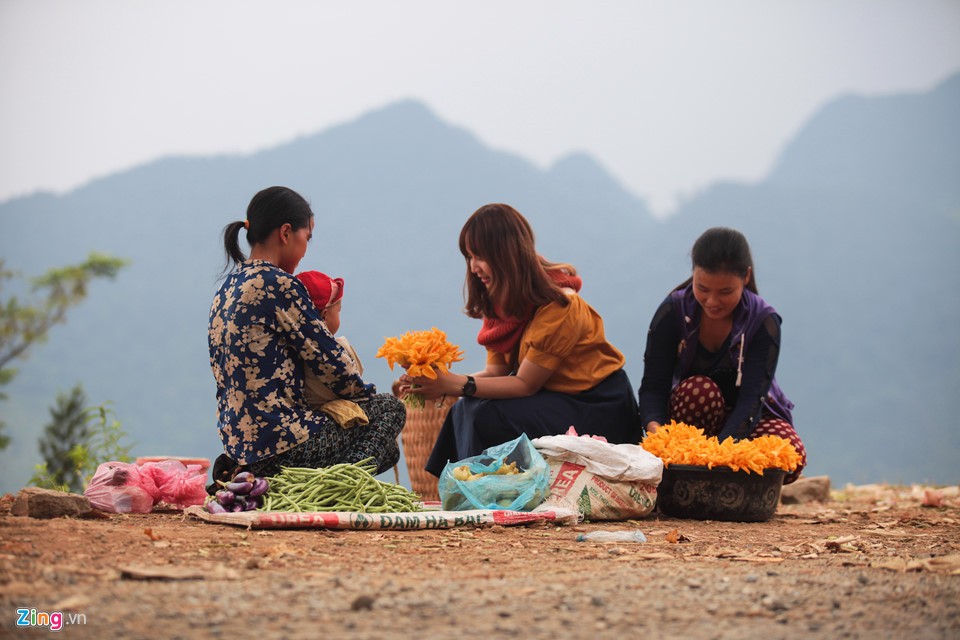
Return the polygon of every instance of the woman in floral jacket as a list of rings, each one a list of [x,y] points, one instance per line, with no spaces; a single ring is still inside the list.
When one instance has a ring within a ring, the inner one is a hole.
[[[405,423],[404,405],[392,395],[378,395],[373,384],[364,383],[355,365],[323,323],[303,284],[293,275],[305,253],[315,224],[309,204],[299,195],[286,187],[271,187],[256,194],[249,204],[246,220],[230,223],[223,231],[227,261],[235,266],[215,296],[209,316],[209,355],[217,390],[219,432],[226,453],[216,463],[213,477],[218,480],[242,467],[258,476],[278,474],[281,466],[320,467],[374,457],[378,473],[394,465],[399,457],[397,438]],[[326,413],[309,409],[304,399],[304,371],[305,365],[340,397],[360,403],[370,423],[344,430]],[[248,260],[239,248],[238,237],[243,228],[252,251]]]

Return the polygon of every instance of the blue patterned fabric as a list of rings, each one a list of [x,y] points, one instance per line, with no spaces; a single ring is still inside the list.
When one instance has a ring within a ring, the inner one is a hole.
[[[303,395],[304,366],[308,368],[329,388],[340,397],[356,401],[372,398],[376,393],[374,385],[364,383],[353,361],[328,331],[302,283],[290,274],[265,261],[251,260],[241,264],[226,279],[214,298],[209,317],[208,341],[211,368],[216,382],[220,434],[226,454],[241,464],[251,464],[275,456],[301,444],[330,428],[340,429],[327,414],[308,408]]]

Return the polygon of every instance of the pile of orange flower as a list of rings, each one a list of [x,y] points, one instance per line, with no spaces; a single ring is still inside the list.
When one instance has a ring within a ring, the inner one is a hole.
[[[391,371],[396,363],[405,369],[410,376],[437,379],[437,370],[445,373],[449,371],[449,365],[463,359],[463,353],[458,346],[448,342],[446,333],[434,327],[428,331],[408,332],[399,337],[386,338],[385,342],[377,352],[376,357],[386,358]],[[405,399],[407,403],[423,407],[423,398],[418,394],[410,394]]]
[[[730,436],[721,443],[716,436],[707,438],[701,428],[672,421],[646,436],[642,444],[645,449],[660,458],[666,466],[673,464],[706,466],[711,468],[723,465],[737,471],[755,472],[763,476],[764,469],[776,468],[794,472],[800,461],[799,455],[789,441],[778,436],[766,435],[750,440],[734,441]]]

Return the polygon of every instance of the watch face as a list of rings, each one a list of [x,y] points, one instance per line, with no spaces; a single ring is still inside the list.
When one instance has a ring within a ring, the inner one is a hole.
[[[476,384],[474,378],[468,375],[467,380],[462,389],[462,396],[473,396],[476,391]]]

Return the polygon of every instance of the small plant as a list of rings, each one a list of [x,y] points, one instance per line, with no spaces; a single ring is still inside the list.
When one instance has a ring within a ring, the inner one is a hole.
[[[85,425],[85,436],[82,442],[75,443],[65,454],[65,467],[69,467],[74,475],[82,479],[82,487],[73,487],[58,480],[57,476],[50,471],[47,462],[36,465],[32,476],[28,484],[38,487],[52,489],[65,492],[74,489],[81,491],[86,488],[101,463],[112,461],[127,462],[131,460],[129,452],[133,445],[121,445],[121,440],[127,437],[113,411],[105,404],[89,407],[83,411],[83,421]]]
[[[27,484],[32,486],[64,492],[68,492],[70,488],[67,484],[58,483],[49,471],[47,463],[43,462],[34,466],[34,473]]]
[[[71,450],[68,455],[84,478],[84,485],[87,485],[101,463],[110,461],[127,462],[131,460],[129,453],[132,445],[123,445],[119,442],[128,435],[122,430],[121,423],[116,419],[115,414],[105,403],[99,406],[87,408],[89,436],[86,443],[78,443]]]

